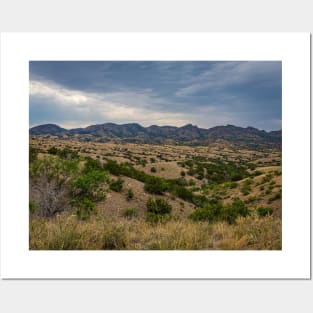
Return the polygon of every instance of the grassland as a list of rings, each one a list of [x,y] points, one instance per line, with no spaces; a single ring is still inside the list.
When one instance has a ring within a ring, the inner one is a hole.
[[[277,150],[262,151],[241,149],[221,141],[211,146],[188,146],[102,143],[62,140],[51,137],[33,136],[30,140],[30,249],[67,250],[91,250],[108,249],[151,250],[180,249],[184,250],[213,249],[241,250],[248,249],[281,249],[282,185],[281,152]]]

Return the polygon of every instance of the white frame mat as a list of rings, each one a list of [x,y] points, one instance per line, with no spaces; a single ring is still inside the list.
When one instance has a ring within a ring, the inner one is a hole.
[[[310,34],[306,33],[2,33],[1,38],[1,277],[7,279],[58,279],[122,279],[136,278],[199,279],[310,279]],[[29,251],[28,194],[29,66],[29,60],[229,60],[282,60],[282,116],[283,146],[282,159],[283,169],[282,208],[283,242],[281,251]]]

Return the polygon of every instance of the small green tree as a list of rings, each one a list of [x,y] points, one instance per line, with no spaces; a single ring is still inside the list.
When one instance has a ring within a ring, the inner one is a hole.
[[[148,213],[164,215],[165,214],[170,214],[172,210],[172,206],[165,200],[161,198],[149,198],[146,205],[147,207],[147,211]]]
[[[262,217],[266,216],[274,214],[273,213],[273,209],[268,207],[259,207],[257,210],[258,215]]]
[[[110,189],[113,191],[118,192],[122,191],[123,187],[123,185],[124,181],[120,178],[118,178],[118,179],[110,183]]]

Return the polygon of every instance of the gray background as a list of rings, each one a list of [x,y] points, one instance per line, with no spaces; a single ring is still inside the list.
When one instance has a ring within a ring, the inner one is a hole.
[[[206,312],[210,311],[215,312],[313,312],[313,281],[286,281],[0,281],[0,311],[5,313],[10,312],[105,312]],[[39,0],[18,1],[14,0],[6,1],[0,0],[0,31],[40,31],[44,32],[59,31],[137,31],[152,32],[156,31],[223,32],[313,32],[312,1],[301,0],[295,1],[267,0],[260,1],[244,0],[194,1],[175,0],[159,1],[139,0],[89,1],[55,0],[50,2]]]

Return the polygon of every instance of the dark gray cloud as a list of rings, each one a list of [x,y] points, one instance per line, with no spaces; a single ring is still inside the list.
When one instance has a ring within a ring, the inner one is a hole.
[[[203,61],[189,61],[185,62],[159,61],[144,62],[138,61],[84,61],[80,62],[72,61],[31,61],[30,66],[30,125],[52,122],[67,127],[83,126],[92,123],[114,122],[118,123],[133,122],[138,122],[144,125],[158,124],[163,125],[167,124],[182,125],[186,123],[191,123],[206,128],[218,125],[231,124],[242,126],[251,126],[268,130],[281,129],[282,83],[282,64],[278,61],[213,62]]]

